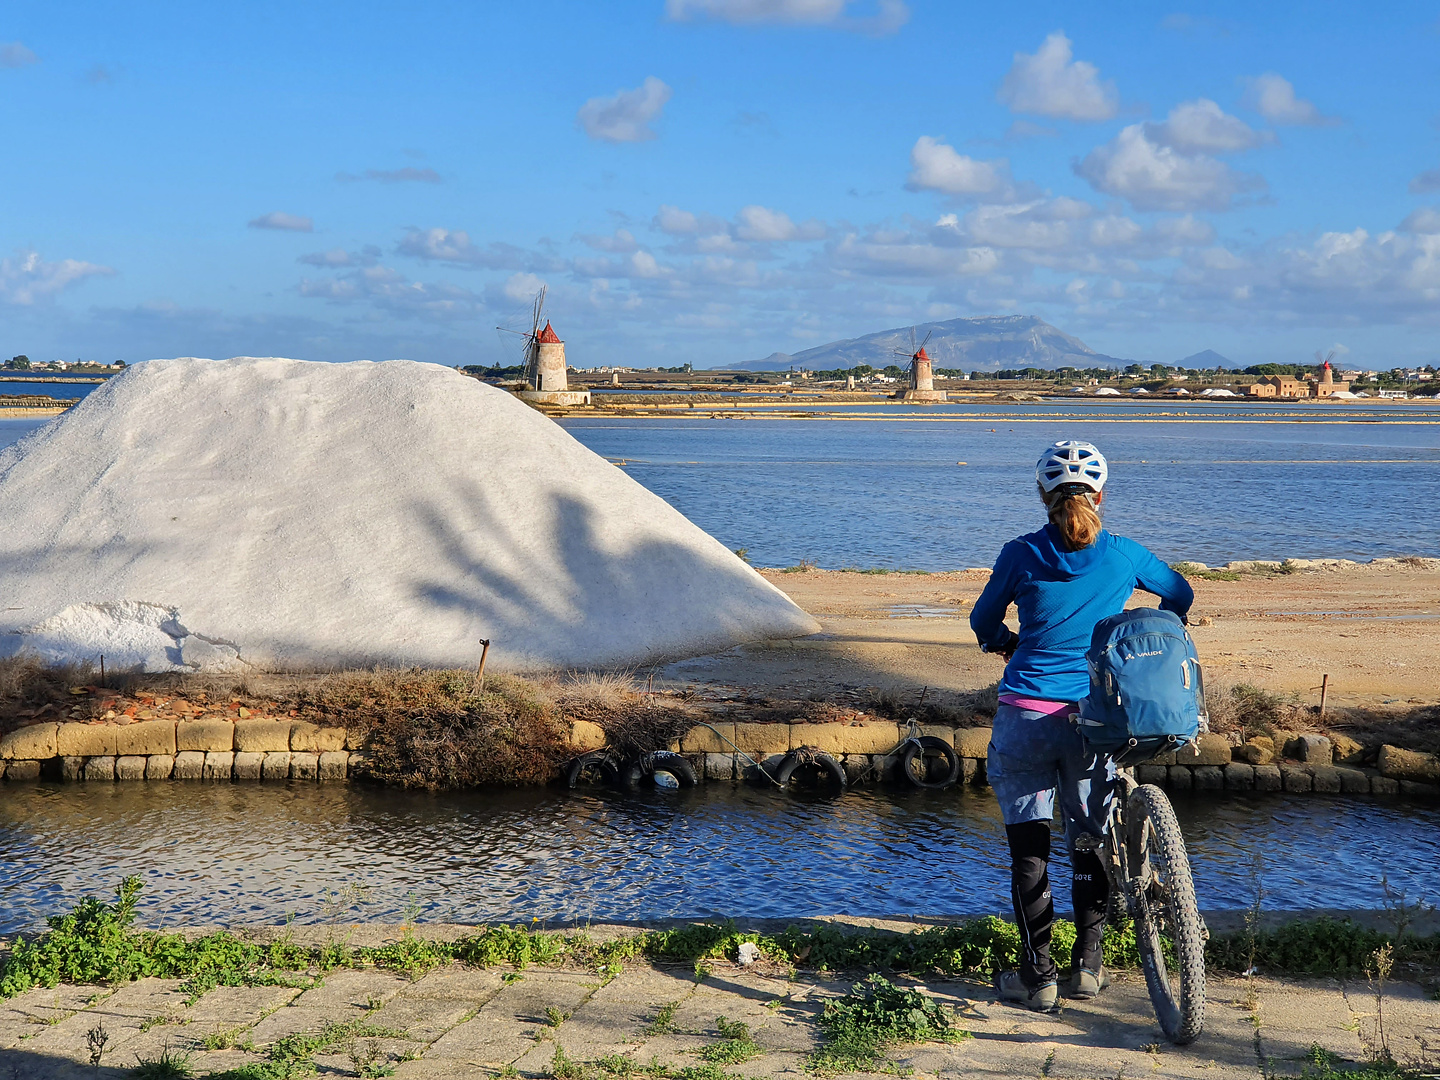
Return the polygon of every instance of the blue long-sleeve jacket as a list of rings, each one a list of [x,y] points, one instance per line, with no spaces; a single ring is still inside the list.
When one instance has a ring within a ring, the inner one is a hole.
[[[1185,615],[1195,596],[1186,580],[1137,542],[1102,531],[1091,545],[1076,552],[1064,550],[1059,531],[1052,524],[1004,545],[986,586],[971,612],[970,623],[981,644],[994,649],[1004,645],[1010,632],[1003,620],[1008,606],[1015,602],[1019,616],[1019,643],[999,685],[999,693],[1052,701],[1077,702],[1089,692],[1089,677],[1085,657],[1095,625],[1102,619],[1121,612],[1136,586],[1161,597],[1160,608]]]

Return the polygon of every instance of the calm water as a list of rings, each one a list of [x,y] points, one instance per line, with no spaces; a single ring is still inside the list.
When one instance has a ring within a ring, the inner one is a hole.
[[[1046,444],[1066,437],[1094,441],[1106,452],[1113,470],[1106,501],[1108,526],[1145,543],[1168,561],[1192,560],[1216,564],[1235,559],[1440,555],[1440,513],[1416,513],[1414,508],[1440,506],[1440,406],[1199,404],[1180,402],[1077,404],[1062,402],[1040,404],[919,406],[875,404],[783,408],[782,415],[804,410],[809,419],[569,419],[561,422],[580,442],[614,461],[732,549],[745,548],[757,566],[789,566],[808,559],[827,569],[846,567],[938,570],[991,565],[1004,542],[1041,524],[1032,464]],[[0,446],[12,443],[44,421],[0,420]]]
[[[823,567],[881,567],[935,570],[992,564],[1002,543],[1043,523],[1034,491],[1033,462],[1046,444],[1069,437],[1098,443],[1112,464],[1106,507],[1108,527],[1141,540],[1168,561],[1187,559],[1214,564],[1240,558],[1339,557],[1362,559],[1395,554],[1440,554],[1440,515],[1415,513],[1415,506],[1440,505],[1440,408],[1203,406],[1168,403],[1149,405],[1046,405],[843,408],[858,419],[826,418],[821,408],[813,419],[568,419],[563,426],[582,443],[614,461],[732,549],[745,548],[757,566],[788,566],[808,559]]]
[[[985,789],[942,792],[851,792],[835,802],[798,800],[762,789],[713,785],[680,794],[571,793],[554,790],[459,792],[431,795],[354,786],[139,784],[6,785],[0,813],[0,934],[31,926],[87,894],[108,894],[126,873],[144,876],[143,919],[152,924],[316,922],[327,921],[326,892],[364,884],[368,901],[349,917],[398,922],[410,908],[424,921],[623,919],[742,916],[758,917],[950,915],[1008,911],[1003,835],[994,798]],[[1263,883],[1270,909],[1381,908],[1380,874],[1415,897],[1440,895],[1440,806],[1355,799],[1271,797],[1177,800],[1204,908],[1241,909],[1253,901],[1253,851],[1264,851]],[[1068,904],[1068,872],[1057,864],[1058,901]]]
[[[55,398],[81,398],[101,384],[74,382],[43,382],[24,380],[0,380],[0,395],[26,395],[47,396]]]

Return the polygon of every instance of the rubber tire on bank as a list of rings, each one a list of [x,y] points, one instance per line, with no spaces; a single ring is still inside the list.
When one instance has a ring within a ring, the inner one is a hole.
[[[1198,910],[1191,871],[1182,834],[1170,802],[1162,790],[1153,785],[1139,785],[1128,800],[1126,834],[1128,874],[1139,877],[1148,867],[1154,877],[1150,885],[1136,897],[1134,908],[1135,932],[1150,998],[1167,1039],[1177,1045],[1188,1045],[1200,1035],[1204,1024],[1206,981],[1204,954],[1206,932]],[[1179,985],[1178,999],[1166,962],[1160,935],[1164,930],[1174,947]]]
[[[587,752],[573,759],[568,765],[566,771],[566,778],[569,788],[573,789],[580,785],[584,779],[587,771],[598,769],[601,780],[608,786],[618,786],[620,778],[620,770],[611,753],[604,749]]]
[[[952,746],[939,737],[921,736],[916,739],[909,740],[901,756],[900,767],[903,774],[914,786],[927,789],[941,789],[952,785],[959,777],[961,769],[960,757]],[[929,779],[930,771],[923,755],[925,751],[937,752],[949,764],[942,779]],[[913,767],[919,758],[921,775],[918,778]]]
[[[779,786],[788,789],[795,774],[803,765],[816,765],[841,793],[846,789],[848,782],[843,766],[830,755],[820,751],[791,751],[784,757],[776,775],[776,781]]]
[[[623,774],[624,786],[630,790],[638,790],[646,779],[653,780],[656,772],[666,772],[673,775],[682,788],[694,787],[698,782],[697,774],[689,760],[677,753],[666,751],[656,751],[641,756],[629,763]]]

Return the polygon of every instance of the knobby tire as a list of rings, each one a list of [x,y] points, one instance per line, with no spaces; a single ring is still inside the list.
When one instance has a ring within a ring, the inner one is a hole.
[[[1206,983],[1204,955],[1205,933],[1196,900],[1192,875],[1182,834],[1170,802],[1161,789],[1152,785],[1138,785],[1129,798],[1127,818],[1128,873],[1138,878],[1150,871],[1150,882],[1137,898],[1134,907],[1135,932],[1149,995],[1167,1039],[1177,1045],[1188,1045],[1200,1035],[1204,1022]],[[1179,994],[1166,964],[1160,931],[1166,932],[1175,950]]]

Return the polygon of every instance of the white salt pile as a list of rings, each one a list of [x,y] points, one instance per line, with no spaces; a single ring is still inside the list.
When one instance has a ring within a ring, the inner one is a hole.
[[[18,445],[0,452],[0,656],[31,650],[50,660],[104,660],[113,669],[171,670],[294,669],[375,665],[472,666],[480,654],[479,638],[493,640],[489,664],[505,670],[637,664],[722,650],[746,641],[813,634],[819,625],[738,558],[659,498],[511,395],[439,366],[402,361],[331,364],[280,359],[158,360],[134,366]]]

